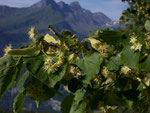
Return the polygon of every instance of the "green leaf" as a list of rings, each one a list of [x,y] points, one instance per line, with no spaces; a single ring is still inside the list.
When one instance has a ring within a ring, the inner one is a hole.
[[[148,2],[149,4],[150,0],[146,0],[147,4]]]
[[[84,100],[84,96],[86,92],[85,90],[80,89],[75,92],[75,96],[71,107],[70,113],[83,113],[85,110],[87,105],[85,101]]]
[[[23,93],[19,93],[16,97],[13,104],[13,112],[16,113],[21,113],[22,111],[23,103],[24,105],[25,95]]]
[[[80,103],[78,104],[75,100],[72,105],[70,113],[84,113],[86,109],[87,103],[84,101],[83,101]]]
[[[33,77],[31,78],[30,79],[29,84],[25,91],[26,92],[26,96],[30,97],[32,99],[36,102],[39,102],[40,103],[45,101],[49,99],[54,96],[57,92],[56,89],[57,91],[59,87],[56,86],[55,88],[50,88],[39,80]]]
[[[2,97],[4,93],[8,90],[8,88],[12,87],[14,82],[15,82],[18,71],[15,65],[16,65],[16,63],[12,56],[7,56],[9,55],[5,56],[1,58],[0,59],[0,97]]]
[[[44,38],[45,41],[49,43],[52,43],[57,44],[59,42],[57,41],[56,41],[54,37],[53,37],[48,34],[46,34]]]
[[[148,31],[150,31],[150,20],[147,20],[145,23],[145,29]]]
[[[86,91],[81,89],[80,89],[76,91],[75,94],[74,100],[78,103],[82,100],[83,100],[83,98],[85,94]]]
[[[25,85],[27,84],[29,76],[29,72],[27,70],[22,76],[22,77],[17,84],[17,88],[20,93],[24,91],[25,89]]]
[[[58,71],[53,73],[49,73],[45,70],[44,70],[43,66],[44,60],[43,56],[39,56],[35,58],[33,58],[27,61],[27,67],[28,71],[32,74],[31,75],[38,79],[42,82],[46,84],[50,87],[53,88],[56,84],[58,82],[62,79],[66,72],[67,65],[65,64],[60,67]]]
[[[147,59],[142,63],[140,64],[140,68],[145,71],[148,72],[150,72],[150,54]]]
[[[77,58],[78,60],[78,56],[73,53],[74,54],[70,54],[68,58],[68,60],[69,64],[70,64],[76,60]]]
[[[106,43],[111,45],[115,45],[113,46],[118,47],[121,41],[122,37],[122,32],[118,31],[106,31],[108,30],[104,31],[100,33],[98,33],[99,40],[100,39],[101,39]],[[117,47],[116,49],[118,49]],[[97,39],[98,39],[98,38],[97,37]]]
[[[83,113],[85,111],[87,103],[86,105],[86,102],[82,101],[84,98],[85,92],[87,91],[80,89],[75,92],[75,96],[74,96],[71,94],[67,95],[63,102],[62,101],[61,108],[61,112],[64,113]]]
[[[40,102],[39,101],[35,101],[37,109],[38,107],[39,109]]]
[[[134,102],[130,100],[125,100],[125,103],[128,108],[131,109],[133,108],[133,104]]]
[[[30,47],[21,49],[13,49],[8,51],[8,54],[13,55],[17,55],[26,57],[37,56],[40,52],[40,47],[38,46],[32,46],[34,47]]]
[[[130,46],[126,46],[128,47],[125,47],[121,53],[121,59],[123,64],[129,66],[131,68],[138,70],[139,68],[139,58],[140,60],[139,56],[140,58],[140,53],[138,52],[136,52],[130,49]]]
[[[38,72],[38,71],[42,66],[44,62],[43,60],[44,60],[43,56],[39,56],[37,57],[36,57],[28,59],[27,59],[26,63],[27,61],[27,65],[26,66],[30,73],[31,72],[33,74],[39,73]]]
[[[122,65],[121,57],[122,56],[119,55],[111,57],[107,64],[107,68],[111,71],[117,71],[119,69],[120,65]]]
[[[18,58],[17,56],[16,63],[17,61],[16,66],[16,77],[15,82],[18,82],[16,81],[20,78],[19,77],[21,74],[25,66],[23,62],[24,62],[22,57],[20,57]],[[15,58],[14,56],[13,58]]]
[[[95,50],[99,51],[98,47],[99,49],[99,45],[101,45],[101,42],[100,41],[93,38],[88,38],[89,42],[90,40],[91,45]]]
[[[41,68],[38,73],[39,74],[37,74],[34,76],[38,78],[42,81],[45,82],[48,86],[53,88],[56,84],[58,82],[62,79],[66,72],[67,66],[68,65],[63,65],[61,69],[60,68],[59,72],[47,74],[49,73],[45,72],[43,74],[43,69]]]
[[[65,42],[66,40],[66,44],[68,44],[70,46],[74,45],[76,42],[77,41],[73,38],[69,36],[67,36]]]
[[[95,52],[96,53],[89,54],[83,58],[79,60],[77,60],[76,65],[82,70],[85,75],[85,78],[83,82],[86,84],[89,84],[91,79],[97,74],[98,74],[100,70],[100,66],[102,62],[102,59],[100,58],[100,54]]]
[[[119,106],[123,105],[122,100],[112,91],[108,91],[105,95],[104,97],[104,101],[107,105],[114,106]]]
[[[70,95],[67,95],[61,104],[61,112],[64,113],[70,113],[70,111],[74,97],[72,94],[68,94]]]
[[[65,30],[63,31],[62,31],[61,35],[62,39],[67,45],[71,46],[75,44],[76,44],[77,39],[76,41],[76,39],[72,37],[73,35],[70,31],[66,30]]]

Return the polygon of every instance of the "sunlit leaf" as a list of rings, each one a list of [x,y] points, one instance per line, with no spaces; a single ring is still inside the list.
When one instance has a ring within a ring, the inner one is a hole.
[[[145,23],[145,29],[148,31],[150,31],[150,20],[147,20]]]
[[[100,44],[102,43],[100,41],[93,38],[88,38],[89,42],[90,40],[91,45],[95,50],[100,51],[98,49]]]
[[[26,57],[37,56],[40,52],[40,47],[38,46],[32,46],[34,47],[30,47],[21,49],[13,49],[9,51],[8,50],[8,54],[13,55],[23,56]]]
[[[98,74],[98,73],[100,70],[100,66],[102,62],[102,60],[99,53],[94,53],[90,54],[79,60],[77,60],[76,65],[82,70],[85,75],[85,78],[83,82],[86,84],[89,84],[91,79],[97,74]]]
[[[54,37],[48,34],[47,33],[44,37],[44,40],[49,43],[52,43],[57,44],[58,42]]]
[[[137,69],[139,69],[139,65],[140,53],[132,50],[131,51],[130,46],[128,46],[124,48],[121,54],[121,59],[123,64],[129,66],[131,68],[139,70]]]
[[[140,64],[140,68],[145,71],[148,72],[150,72],[150,56],[148,56],[146,60]]]
[[[29,72],[27,70],[22,76],[18,83],[17,84],[17,88],[20,93],[24,91],[27,86],[29,79],[28,81],[29,77]]]

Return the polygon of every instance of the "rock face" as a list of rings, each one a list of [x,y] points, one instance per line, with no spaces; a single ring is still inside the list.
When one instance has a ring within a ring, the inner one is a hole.
[[[43,8],[49,6],[51,6],[53,9],[58,10],[59,8],[59,7],[55,1],[51,0],[41,0],[41,1],[37,3],[30,7],[35,8]]]
[[[59,2],[58,4],[60,7],[62,11],[62,15],[63,14],[65,19],[74,30],[75,31],[80,34],[84,34],[85,35],[89,33],[87,32],[93,29],[99,29],[107,27],[104,25],[107,23],[108,23],[112,22],[112,20],[102,13],[101,12],[97,13],[93,13],[90,11],[82,8],[78,2],[73,2],[69,4],[65,4],[64,2]]]

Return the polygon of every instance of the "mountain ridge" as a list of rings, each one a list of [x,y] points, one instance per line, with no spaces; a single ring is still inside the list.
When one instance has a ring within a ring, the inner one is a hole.
[[[10,43],[15,47],[18,47],[25,42],[28,42],[28,34],[27,36],[28,31],[31,26],[35,26],[37,32],[45,34],[47,32],[48,32],[47,28],[50,23],[59,33],[62,29],[68,29],[75,33],[82,39],[82,38],[87,36],[88,32],[93,29],[102,29],[107,27],[105,23],[111,23],[112,21],[111,19],[101,12],[97,13],[93,13],[90,11],[86,9],[82,8],[79,2],[73,2],[69,4],[68,4],[64,2],[59,2],[57,3],[53,0],[40,0],[40,1],[36,3],[29,7],[22,8],[18,8],[5,6],[0,6],[0,41],[0,53],[4,47]],[[21,37],[22,41],[19,41]]]

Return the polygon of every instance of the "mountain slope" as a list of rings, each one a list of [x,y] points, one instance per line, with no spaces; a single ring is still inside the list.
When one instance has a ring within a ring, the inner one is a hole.
[[[13,43],[13,47],[17,43],[18,47],[20,45],[18,42],[19,39],[20,43],[28,41],[27,34],[28,31],[31,26],[35,26],[36,27],[36,31],[42,33],[48,32],[47,28],[49,24],[53,25],[56,30],[60,32],[62,28],[63,29],[68,29],[76,33],[80,36],[84,36],[87,35],[88,31],[92,30],[93,29],[105,28],[106,23],[108,23],[112,22],[111,19],[106,16],[102,13],[93,13],[88,10],[82,8],[78,2],[72,2],[71,4],[67,4],[63,2],[56,3],[54,0],[42,0],[37,3],[29,7],[25,8],[14,8],[6,6],[0,6],[0,48],[3,48],[4,46],[5,45],[9,43]],[[2,42],[6,42],[7,39],[7,43]]]
[[[97,13],[93,13],[88,10],[82,8],[78,2],[73,2],[69,4],[70,5],[63,3],[65,2],[59,2],[58,4],[63,12],[62,12],[64,16],[65,19],[69,24],[77,33],[86,35],[90,30],[95,29],[105,28],[106,27],[105,25],[106,23],[110,23],[112,20],[106,16],[102,13],[101,12]]]
[[[5,45],[11,43],[13,44],[13,47],[19,47],[23,42],[27,42],[28,41],[28,37],[27,33],[29,29],[31,26],[35,26],[36,27],[36,31],[42,33],[48,32],[47,28],[49,24],[57,26],[56,27],[57,31],[59,31],[64,28],[66,28],[72,30],[72,29],[68,23],[66,22],[65,21],[62,15],[59,10],[60,9],[57,10],[53,7],[56,5],[59,9],[59,7],[53,0],[49,0],[49,1],[53,1],[52,3],[55,3],[55,5],[53,4],[50,2],[44,4],[44,3],[42,2],[47,0],[43,0],[38,3],[33,5],[33,6],[26,8],[12,8],[5,6],[0,6],[0,28],[0,52],[1,52]],[[41,7],[39,7],[39,4],[41,4]]]

